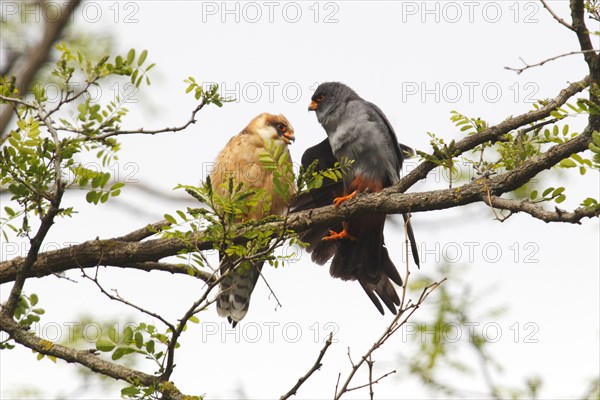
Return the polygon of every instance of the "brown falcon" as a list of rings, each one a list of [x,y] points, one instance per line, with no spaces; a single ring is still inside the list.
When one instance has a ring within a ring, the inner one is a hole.
[[[278,146],[283,146],[285,152],[289,155],[288,145],[295,140],[293,128],[285,116],[264,113],[257,116],[236,136],[232,137],[217,157],[214,169],[210,176],[213,190],[218,193],[224,194],[226,185],[222,185],[232,177],[234,183],[242,183],[245,190],[258,189],[264,189],[266,194],[265,199],[271,203],[268,208],[268,215],[281,215],[287,211],[286,200],[277,195],[274,190],[273,171],[266,170],[259,156],[266,150],[265,144],[271,142]],[[243,319],[249,308],[250,297],[261,271],[264,261],[254,263],[248,268],[241,268],[231,271],[231,265],[221,256],[220,273],[225,276],[220,283],[220,289],[217,299],[217,311],[220,316],[227,317],[233,326]],[[266,216],[263,205],[259,204],[243,216],[243,220],[257,220]],[[293,196],[294,188],[290,187],[289,200]]]

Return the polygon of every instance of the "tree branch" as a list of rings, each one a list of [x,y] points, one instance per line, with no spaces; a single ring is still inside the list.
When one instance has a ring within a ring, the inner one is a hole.
[[[563,19],[558,16],[548,5],[545,0],[540,0],[542,4],[551,15],[554,19],[567,28],[573,31],[575,31],[575,29]]]
[[[583,52],[585,60],[591,68],[597,57],[595,53],[589,51],[594,49],[590,38],[588,30],[585,23],[585,9],[583,0],[570,0],[570,4],[572,23],[572,27],[578,38],[580,45],[580,47]]]
[[[297,391],[300,387],[313,373],[321,368],[322,364],[321,362],[325,354],[329,347],[332,343],[332,337],[333,333],[331,332],[328,337],[323,348],[321,350],[317,359],[314,364],[305,375],[298,379],[297,383],[286,393],[280,397],[280,400],[284,400],[289,398],[295,395]]]
[[[326,225],[356,216],[372,213],[396,214],[410,212],[420,212],[445,209],[481,201],[483,196],[489,192],[495,196],[517,189],[540,172],[551,167],[572,154],[586,150],[591,137],[591,130],[587,127],[583,132],[571,140],[555,146],[508,173],[489,179],[478,179],[457,188],[413,193],[403,193],[403,180],[398,184],[377,193],[364,193],[339,207],[329,206],[291,214],[287,220],[287,227],[297,232],[301,232],[314,225]],[[173,273],[188,274],[188,267],[157,263],[162,258],[174,255],[186,248],[187,244],[179,239],[162,238],[139,242],[126,242],[114,239],[89,241],[67,248],[41,254],[30,270],[28,276],[39,277],[72,269],[95,267],[101,259],[104,265],[120,267],[131,267],[144,270],[157,269]],[[25,261],[21,256],[14,259],[0,263],[0,284],[14,280],[18,267]],[[213,243],[204,239],[201,232],[195,242],[198,251],[212,249]],[[276,231],[284,222],[273,222],[266,225]],[[208,276],[200,272],[195,275],[205,281]],[[584,217],[593,217],[592,213],[585,213]],[[242,229],[237,236],[244,234]],[[144,264],[150,261],[156,264]]]
[[[339,400],[343,395],[349,391],[348,386],[363,363],[368,362],[372,354],[386,342],[399,328],[403,326],[431,293],[445,281],[445,278],[442,281],[433,283],[425,288],[423,290],[419,298],[415,304],[411,304],[409,301],[406,307],[400,309],[395,317],[382,335],[362,357],[357,363],[352,365],[352,368],[345,381],[336,392],[333,400]],[[404,282],[403,291],[406,291],[407,281]],[[368,384],[363,387],[370,386]],[[381,379],[387,375],[384,375]]]
[[[106,133],[91,137],[88,139],[97,141],[104,140],[110,137],[119,135],[138,134],[148,134],[152,135],[160,133],[173,132],[177,132],[181,131],[185,129],[190,125],[196,123],[196,115],[206,104],[204,97],[202,97],[201,101],[197,107],[193,110],[190,119],[186,123],[181,126],[177,127],[169,127],[160,129],[152,130],[147,130],[143,128],[140,128],[136,130],[118,130],[106,132]]]
[[[533,64],[529,64],[525,62],[523,58],[519,57],[520,60],[525,66],[521,68],[510,67],[506,66],[504,68],[508,70],[514,71],[518,74],[520,74],[527,69],[542,66],[548,62],[549,62],[565,57],[576,54],[585,54],[586,52],[590,52],[594,53],[598,50],[592,49],[591,50],[587,50],[573,51],[548,58],[537,63]]]
[[[490,199],[486,196],[482,196],[482,200],[488,205],[492,207],[510,211],[513,213],[524,212],[547,223],[552,222],[563,222],[567,223],[580,224],[583,218],[591,218],[600,216],[600,209],[582,208],[578,208],[571,212],[559,209],[557,206],[554,211],[546,210],[527,200],[518,200],[501,198],[497,196],[490,196]]]
[[[0,330],[4,331],[16,342],[42,354],[59,358],[69,363],[76,363],[86,367],[93,371],[106,376],[131,383],[136,382],[145,386],[156,385],[158,391],[162,393],[166,399],[180,400],[189,399],[189,396],[184,396],[172,383],[165,381],[161,381],[159,377],[151,375],[114,363],[106,361],[97,356],[95,350],[77,350],[39,338],[9,317],[0,313]]]
[[[50,204],[47,212],[43,216],[40,212],[41,224],[36,234],[30,241],[31,246],[25,260],[17,269],[14,283],[6,303],[2,307],[2,313],[10,317],[14,314],[17,304],[26,280],[29,276],[31,268],[37,259],[39,251],[44,240],[54,222],[54,218],[60,213],[60,205],[64,192],[65,185],[63,184],[61,176],[62,172],[61,166],[60,145],[60,141],[56,132],[49,126],[50,131],[55,145],[55,149],[53,158],[54,164],[54,189],[49,199]],[[50,119],[41,106],[38,109],[39,118],[47,124],[51,124]]]
[[[373,393],[372,390],[372,386],[378,383],[382,380],[388,376],[397,373],[396,369],[386,373],[378,378],[374,380],[372,380],[371,374],[369,383],[350,388],[346,389],[346,392],[348,392],[361,389],[367,387],[371,388],[370,389],[370,395],[374,394]],[[371,373],[371,368],[370,371]]]
[[[456,152],[453,156],[455,157],[467,151],[471,150],[477,146],[488,141],[495,142],[503,135],[520,127],[550,116],[551,112],[565,104],[570,98],[590,85],[591,79],[588,75],[580,81],[572,83],[560,92],[558,96],[548,101],[545,106],[541,107],[537,110],[533,110],[515,117],[509,118],[497,125],[493,126],[475,134],[467,136],[456,143]],[[426,178],[428,173],[438,166],[434,163],[429,161],[425,161],[407,175],[403,177],[396,186],[401,191],[406,191],[420,180]]]
[[[49,18],[45,21],[44,34],[40,42],[25,55],[25,60],[20,66],[16,64],[17,71],[8,71],[16,77],[16,82],[20,89],[20,93],[24,94],[29,89],[36,74],[42,66],[47,60],[55,42],[59,39],[71,18],[74,11],[81,2],[81,0],[72,0],[65,3],[64,7],[57,18]],[[0,137],[7,133],[6,128],[11,119],[12,105],[0,106]]]

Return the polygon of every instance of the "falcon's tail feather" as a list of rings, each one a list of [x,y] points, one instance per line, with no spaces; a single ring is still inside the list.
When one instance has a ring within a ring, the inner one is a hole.
[[[361,217],[350,220],[349,225],[350,233],[355,234],[351,231],[353,226],[369,226],[368,230],[356,235],[357,241],[343,240],[336,242],[336,251],[330,269],[330,275],[346,280],[358,280],[368,296],[380,312],[385,313],[379,298],[394,315],[400,300],[392,282],[402,286],[402,280],[395,266],[391,260],[384,243],[383,230],[385,222],[385,215]],[[368,223],[364,221],[368,219]]]
[[[233,328],[244,318],[249,309],[250,299],[264,262],[254,264],[247,268],[239,267],[235,270],[231,270],[230,263],[221,258],[222,262],[220,268],[221,274],[226,274],[219,284],[219,293],[216,300],[217,312],[220,317],[227,317]]]
[[[420,268],[420,262],[417,243],[416,240],[410,219],[410,216],[404,212],[403,216],[406,226],[407,235],[410,242],[411,250],[413,257],[415,263],[418,268]]]

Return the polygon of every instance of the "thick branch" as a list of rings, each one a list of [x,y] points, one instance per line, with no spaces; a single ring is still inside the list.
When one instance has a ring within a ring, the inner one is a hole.
[[[35,336],[32,332],[28,331],[10,318],[0,314],[0,328],[11,336],[16,342],[40,353],[56,357],[64,360],[70,363],[77,363],[85,366],[94,371],[113,378],[128,381],[135,379],[145,385],[150,385],[155,382],[156,377],[113,363],[104,360],[95,355],[95,351],[85,350],[77,350],[58,344],[53,343]]]
[[[158,377],[141,372],[118,364],[103,360],[97,356],[93,350],[77,350],[39,338],[29,331],[25,329],[11,318],[0,313],[0,330],[6,332],[16,342],[22,345],[40,353],[58,358],[70,363],[76,363],[86,367],[93,371],[112,378],[129,382],[129,383],[136,382],[145,386],[149,386],[156,383],[158,391],[162,393],[166,399],[183,400],[189,397],[183,395],[173,384],[161,381]]]
[[[503,135],[520,127],[550,116],[550,113],[565,104],[569,98],[582,91],[585,87],[589,86],[591,81],[588,75],[583,80],[572,83],[560,92],[558,96],[547,102],[545,106],[506,120],[481,132],[466,137],[456,143],[456,150],[455,157],[467,151],[471,150],[477,146],[488,141],[496,142]],[[438,166],[434,163],[429,161],[425,161],[407,175],[403,177],[396,187],[402,192],[407,190],[420,180],[426,178],[428,173]]]
[[[479,179],[457,188],[415,193],[403,193],[402,182],[381,192],[363,194],[339,207],[329,206],[292,214],[287,219],[287,228],[300,232],[314,225],[326,225],[358,215],[372,213],[396,214],[400,213],[439,210],[465,205],[480,201],[489,193],[495,196],[517,189],[540,172],[551,167],[572,154],[586,150],[591,138],[591,129],[587,129],[573,139],[555,146],[511,172],[488,179]],[[89,241],[72,247],[40,254],[33,266],[29,276],[40,277],[71,269],[95,267],[100,262],[104,265],[120,267],[131,267],[144,270],[157,269],[173,273],[188,274],[187,266],[158,263],[161,258],[174,255],[187,247],[185,242],[171,237],[140,242],[127,242],[113,239]],[[14,280],[17,269],[25,260],[21,257],[0,263],[0,284]],[[198,250],[206,250],[214,248],[210,241],[203,240],[201,233],[197,239],[196,246]],[[284,222],[276,222],[269,227],[276,230],[282,226]],[[208,278],[204,274],[196,273],[202,279]],[[592,217],[591,213],[586,213],[583,217]]]
[[[585,22],[585,9],[583,0],[571,0],[570,3],[572,23],[572,27],[577,35],[580,45],[581,50],[584,51],[584,57],[587,64],[591,67],[597,57],[595,53],[587,52],[594,49],[589,35],[590,33],[587,28]]]

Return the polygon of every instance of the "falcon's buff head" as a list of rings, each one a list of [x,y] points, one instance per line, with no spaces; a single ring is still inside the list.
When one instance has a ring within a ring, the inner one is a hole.
[[[320,122],[334,110],[338,109],[343,109],[342,105],[346,104],[350,100],[355,99],[360,97],[351,88],[340,82],[326,82],[319,85],[311,98],[311,102],[308,108],[309,111],[315,111]]]
[[[294,130],[292,126],[283,114],[275,115],[267,113],[263,113],[254,118],[247,127],[246,130],[259,134],[264,140],[274,140],[275,142],[280,141],[287,145],[289,145],[295,141]]]

